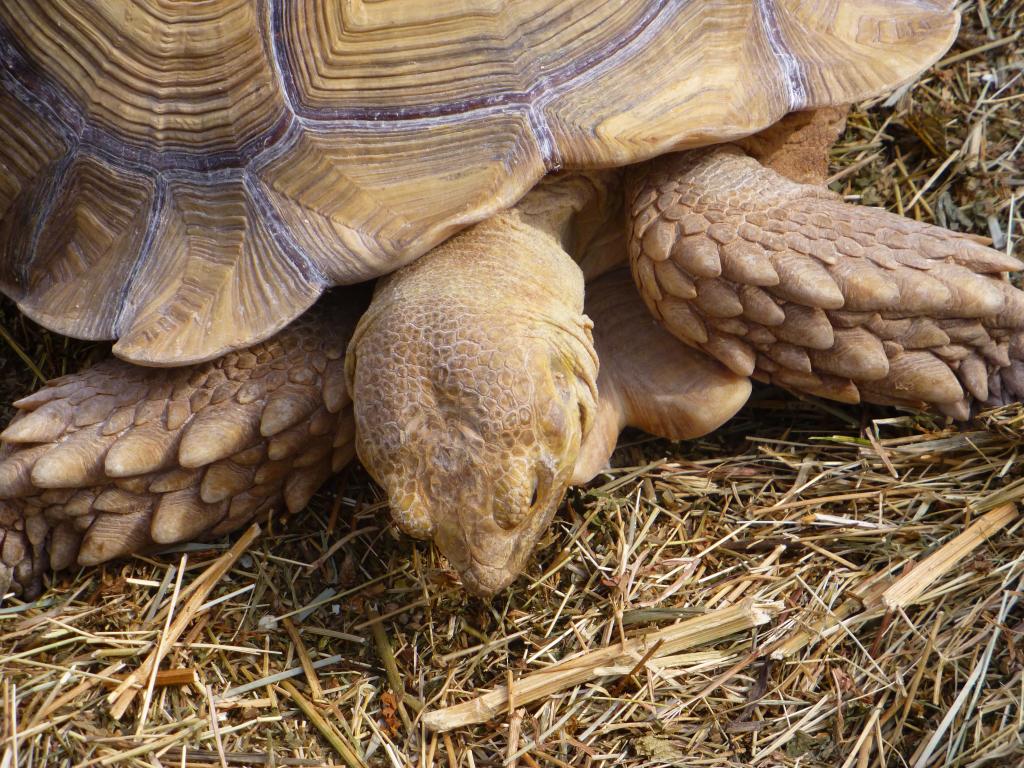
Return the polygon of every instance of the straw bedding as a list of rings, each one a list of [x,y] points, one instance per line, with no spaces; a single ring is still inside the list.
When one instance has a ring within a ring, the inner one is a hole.
[[[397,535],[380,495],[357,466],[346,471],[297,518],[277,518],[217,546],[193,547],[59,576],[39,601],[27,605],[10,599],[0,611],[0,767],[65,765],[170,766],[354,765],[541,766],[945,766],[1024,765],[1024,524],[1018,515],[1024,476],[1018,457],[1024,436],[1024,409],[1014,406],[983,414],[968,427],[880,408],[843,407],[760,387],[737,419],[704,440],[675,444],[627,433],[609,474],[571,494],[529,572],[490,604],[468,598],[444,561],[428,546]],[[856,109],[834,154],[833,188],[859,201],[990,238],[1009,251],[1020,238],[1024,155],[1024,4],[1009,0],[966,3],[964,30],[947,58],[906,91]],[[41,378],[74,369],[105,351],[40,332],[3,305],[0,401],[7,403]]]

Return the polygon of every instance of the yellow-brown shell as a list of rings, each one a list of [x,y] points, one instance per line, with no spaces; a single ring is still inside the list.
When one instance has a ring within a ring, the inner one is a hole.
[[[363,281],[404,265],[457,230],[514,203],[550,169],[622,165],[678,148],[718,142],[760,130],[791,110],[846,102],[882,92],[913,77],[949,47],[959,22],[950,0],[440,0],[5,0],[0,7],[0,287],[28,314],[54,330],[78,337],[119,339],[114,352],[132,361],[163,366],[198,361],[262,340],[300,314],[330,285]]]

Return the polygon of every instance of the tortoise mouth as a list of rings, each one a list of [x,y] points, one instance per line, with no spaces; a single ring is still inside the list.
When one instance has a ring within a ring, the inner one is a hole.
[[[519,574],[502,567],[495,567],[475,561],[471,567],[461,572],[460,576],[464,587],[471,594],[477,597],[486,598],[492,597],[509,586]]]
[[[433,524],[432,537],[437,548],[458,572],[467,591],[478,597],[493,597],[514,582],[536,551],[538,543],[554,517],[565,489],[565,483],[546,484],[536,492],[537,496],[514,525],[498,518],[495,499],[477,507],[445,504],[433,507],[428,513]]]
[[[499,524],[490,512],[481,510],[471,517],[456,515],[447,516],[448,523],[442,522],[434,530],[434,543],[458,573],[467,591],[478,597],[491,597],[508,587],[522,572],[535,552],[538,542],[554,517],[565,488],[561,488],[560,492],[544,494],[530,509],[519,524],[511,528],[506,528]]]

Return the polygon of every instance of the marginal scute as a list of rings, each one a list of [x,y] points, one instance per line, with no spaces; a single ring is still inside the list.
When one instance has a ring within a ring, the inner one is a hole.
[[[0,77],[0,191],[0,287],[9,296],[17,300],[24,295],[25,283],[23,268],[26,261],[25,255],[37,223],[48,177],[56,172],[58,162],[67,150],[64,140],[55,129],[40,115],[34,113],[5,90]]]
[[[132,361],[154,365],[180,365],[202,360],[238,348],[278,330],[312,304],[324,287],[324,281],[299,253],[281,243],[270,228],[270,222],[239,181],[200,184],[180,181],[169,183],[152,244],[119,319],[120,338],[114,349],[115,355]]]
[[[788,111],[855,101],[909,80],[946,50],[955,36],[959,18],[947,1],[898,6],[884,0],[839,0],[742,2],[731,0],[666,4],[643,33],[629,40],[609,61],[586,78],[586,86],[561,91],[544,110],[566,165],[624,164],[679,148],[727,140],[765,128]]]
[[[256,167],[261,192],[296,240],[297,246],[333,284],[357,283],[389,272],[423,253],[463,227],[515,203],[545,172],[544,159],[531,135],[526,111],[513,109],[447,118],[426,130],[422,124],[389,123],[360,127],[306,126],[288,139],[287,150]]]
[[[958,30],[959,18],[952,10],[955,3],[951,0],[924,0],[896,4],[888,0],[860,0],[836,3],[829,0],[776,0],[768,5],[774,5],[780,46],[794,53],[800,86],[809,94],[844,93],[850,103],[863,98],[885,81],[892,88],[916,75],[926,55],[925,50],[934,50],[933,60],[949,47]]]
[[[24,298],[19,303],[19,307],[38,322],[55,331],[89,339],[107,339],[116,334],[122,294],[138,260],[155,196],[154,181],[139,173],[116,171],[109,164],[88,155],[79,155],[65,175],[60,193],[52,203],[36,241],[34,257],[28,266]]]

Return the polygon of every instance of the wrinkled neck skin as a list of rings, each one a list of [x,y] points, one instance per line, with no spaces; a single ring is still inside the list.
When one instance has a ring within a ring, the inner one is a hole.
[[[597,359],[593,348],[590,322],[583,313],[584,276],[562,247],[574,238],[573,216],[599,192],[587,179],[573,178],[569,184],[542,185],[516,208],[474,226],[379,283],[372,305],[362,318],[348,350],[347,368],[354,394],[358,456],[388,494],[396,523],[408,534],[433,540],[461,575],[468,590],[490,596],[510,583],[526,564],[567,489],[582,441],[596,412]]]
[[[635,289],[628,266],[587,283],[586,312],[594,321],[594,343],[601,362],[598,386],[600,397],[594,425],[581,448],[574,473],[573,484],[587,483],[607,467],[621,431],[628,426],[636,427],[648,433],[674,440],[692,439],[711,432],[733,417],[750,396],[750,380],[730,371],[706,354],[683,344],[658,324]]]
[[[607,239],[613,231],[621,236],[622,198],[624,183],[624,169],[617,168],[584,172],[567,172],[547,176],[513,208],[523,223],[554,238],[577,262],[588,252],[601,247],[600,243]],[[589,281],[593,277],[584,270],[584,278]],[[621,262],[625,256],[620,255],[616,258]]]
[[[578,265],[587,283],[627,263],[623,202],[626,168],[607,169],[558,174],[548,177],[519,204],[518,208],[525,220],[554,236]]]

